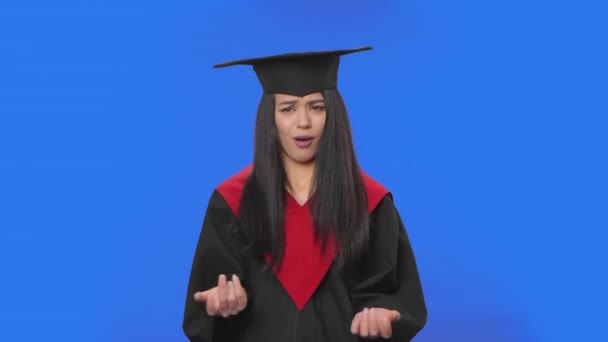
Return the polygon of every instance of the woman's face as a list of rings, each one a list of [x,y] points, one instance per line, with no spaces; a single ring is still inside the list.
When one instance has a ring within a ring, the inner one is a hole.
[[[316,156],[326,120],[326,113],[324,100],[322,94],[318,92],[299,97],[291,95],[281,94],[275,94],[275,122],[283,152],[284,157],[288,158],[297,163],[307,163],[313,161]]]

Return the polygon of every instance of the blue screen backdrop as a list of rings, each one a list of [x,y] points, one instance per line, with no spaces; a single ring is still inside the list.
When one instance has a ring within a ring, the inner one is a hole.
[[[359,160],[364,169],[392,191],[414,246],[429,308],[429,322],[416,341],[540,341],[607,341],[605,325],[607,301],[608,176],[608,62],[606,7],[601,1],[348,1],[344,0],[308,1],[16,1],[0,2],[0,341],[185,341],[180,328],[188,275],[206,204],[213,187],[251,161],[254,117],[261,91],[253,72],[245,66],[216,70],[210,66],[226,60],[302,50],[342,49],[372,44],[374,50],[342,58],[339,86],[349,109]]]

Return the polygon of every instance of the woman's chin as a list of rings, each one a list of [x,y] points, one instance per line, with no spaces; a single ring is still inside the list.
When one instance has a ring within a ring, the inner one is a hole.
[[[299,164],[305,164],[303,165],[314,163],[315,159],[314,155],[288,155],[287,157],[292,163]]]

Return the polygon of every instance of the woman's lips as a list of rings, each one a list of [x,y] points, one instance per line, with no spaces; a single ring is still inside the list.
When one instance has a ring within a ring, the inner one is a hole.
[[[309,147],[312,143],[313,141],[313,137],[307,136],[299,136],[294,138],[295,144],[300,148],[305,148]]]

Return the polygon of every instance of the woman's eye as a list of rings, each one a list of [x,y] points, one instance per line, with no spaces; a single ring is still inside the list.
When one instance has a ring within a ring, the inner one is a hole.
[[[293,107],[286,107],[281,109],[280,110],[280,111],[285,113],[288,112],[293,111]]]
[[[324,110],[325,108],[324,106],[314,105],[312,107],[313,110],[318,111]]]

